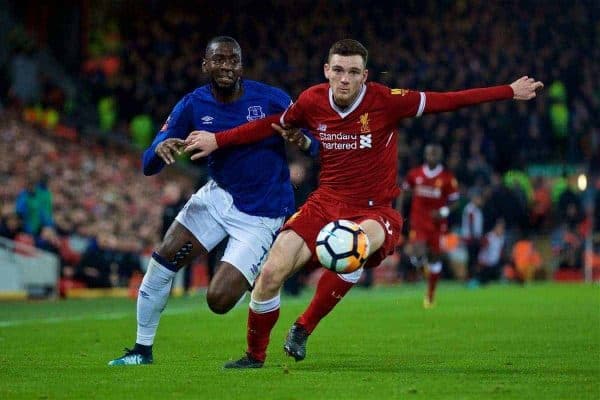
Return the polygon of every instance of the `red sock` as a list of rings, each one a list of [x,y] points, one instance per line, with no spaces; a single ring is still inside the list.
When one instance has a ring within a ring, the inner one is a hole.
[[[430,271],[428,278],[428,291],[427,295],[430,302],[433,302],[434,300],[435,289],[436,289],[438,278],[439,280],[440,273],[431,273]]]
[[[326,269],[318,282],[315,294],[310,304],[303,314],[297,319],[296,323],[300,324],[307,330],[310,335],[322,318],[326,316],[346,294],[354,284],[341,279],[337,274]]]
[[[255,312],[251,309],[249,309],[247,332],[247,342],[248,346],[247,353],[251,355],[252,358],[263,362],[266,358],[266,351],[269,341],[271,331],[278,319],[280,310],[278,309],[260,314]]]

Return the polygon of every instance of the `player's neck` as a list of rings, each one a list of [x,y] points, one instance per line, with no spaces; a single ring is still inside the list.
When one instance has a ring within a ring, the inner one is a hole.
[[[216,86],[211,84],[211,92],[213,96],[218,102],[223,103],[231,103],[236,101],[242,96],[243,92],[243,88],[241,84],[241,79],[238,80],[232,90],[226,90],[217,88]]]
[[[331,88],[329,90],[329,96],[330,104],[334,110],[335,110],[339,113],[347,114],[353,110],[361,100],[366,90],[366,85],[363,84],[359,90],[353,98],[345,105],[341,105],[335,97]]]
[[[432,167],[428,164],[424,164],[423,170],[426,176],[428,177],[432,177],[436,176],[441,172],[443,168],[442,164],[438,164],[433,167]]]
[[[342,111],[344,111],[351,107],[356,101],[359,96],[359,93],[357,93],[354,98],[351,99],[348,103],[344,104],[340,104],[340,103],[333,95],[333,101],[336,106]]]

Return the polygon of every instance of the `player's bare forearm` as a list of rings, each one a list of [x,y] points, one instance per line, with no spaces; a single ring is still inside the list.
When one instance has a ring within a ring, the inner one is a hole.
[[[536,97],[536,91],[543,89],[543,83],[528,77],[524,76],[511,84],[499,86],[472,89],[453,92],[447,92],[443,93],[437,92],[425,92],[426,100],[424,113],[436,113],[455,110],[467,106],[479,104],[486,102],[512,99],[519,100],[529,100]]]

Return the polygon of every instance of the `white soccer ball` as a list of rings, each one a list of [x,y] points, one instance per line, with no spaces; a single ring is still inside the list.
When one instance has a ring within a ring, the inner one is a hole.
[[[320,263],[326,268],[338,273],[350,273],[362,267],[366,261],[369,253],[369,240],[367,236],[360,226],[354,222],[344,219],[335,221],[329,223],[323,227],[317,236],[316,243],[316,253]]]

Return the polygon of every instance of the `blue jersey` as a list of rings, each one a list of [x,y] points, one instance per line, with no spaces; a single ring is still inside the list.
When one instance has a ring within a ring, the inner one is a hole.
[[[208,171],[211,178],[221,187],[230,193],[237,208],[245,213],[258,216],[277,217],[288,215],[294,211],[294,200],[285,151],[284,140],[277,134],[256,143],[216,150],[208,158]],[[178,138],[185,139],[192,130],[204,130],[214,132],[224,131],[256,119],[283,112],[291,103],[290,97],[282,90],[254,81],[242,80],[243,95],[236,101],[231,103],[219,103],[213,96],[209,85],[200,87],[183,97],[175,107],[149,148],[144,152],[143,159],[144,175],[157,174],[165,165],[161,158],[156,155],[155,150],[158,144],[169,138]]]

